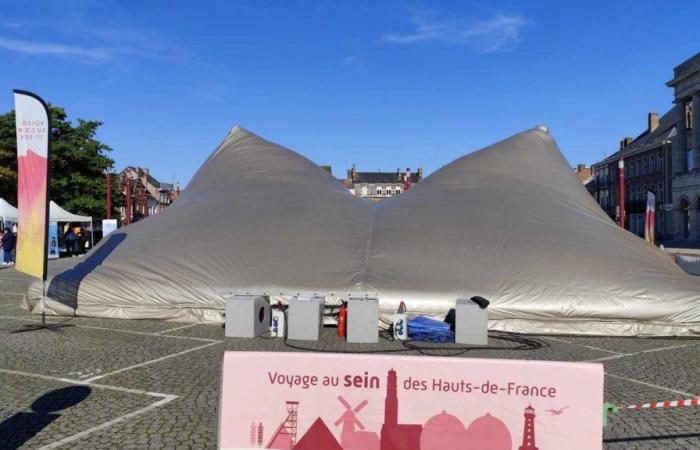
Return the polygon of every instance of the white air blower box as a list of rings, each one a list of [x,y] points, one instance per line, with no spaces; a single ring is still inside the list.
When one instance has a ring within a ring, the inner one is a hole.
[[[287,338],[298,340],[318,340],[323,321],[323,317],[325,298],[317,296],[299,295],[292,298],[288,301],[287,326]]]
[[[456,303],[455,312],[455,342],[459,344],[480,345],[487,345],[488,341],[487,326],[488,328],[488,312],[486,308],[482,308],[476,303],[470,299],[458,299]]]
[[[347,332],[346,337],[348,343],[378,343],[378,322],[379,314],[378,299],[366,297],[362,298],[355,298],[351,297],[348,302],[347,323]]]
[[[271,319],[271,310],[268,296],[250,295],[234,295],[226,299],[225,308],[225,336],[230,337],[251,338],[259,336],[269,331]]]

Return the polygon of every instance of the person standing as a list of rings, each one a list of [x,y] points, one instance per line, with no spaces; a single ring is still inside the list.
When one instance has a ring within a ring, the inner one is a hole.
[[[14,234],[9,229],[5,229],[2,237],[3,259],[2,265],[13,264],[13,260],[12,256],[15,248],[16,242],[16,238]]]
[[[64,238],[66,250],[66,256],[70,257],[74,255],[73,251],[74,251],[75,240],[76,236],[71,228],[68,228],[68,229],[64,235]]]

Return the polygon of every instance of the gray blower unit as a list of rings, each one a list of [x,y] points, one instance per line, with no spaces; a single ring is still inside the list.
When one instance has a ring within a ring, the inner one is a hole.
[[[378,329],[379,307],[377,298],[367,297],[358,298],[350,297],[348,302],[347,323],[347,333],[346,338],[348,343],[378,343]]]
[[[225,337],[253,338],[261,335],[269,331],[271,320],[271,311],[269,297],[257,295],[234,295],[226,299],[225,308]]]
[[[323,321],[323,316],[325,301],[325,297],[314,296],[309,298],[302,296],[296,296],[288,301],[288,312],[287,335],[288,339],[303,340],[318,340]]]
[[[458,299],[456,303],[455,312],[455,342],[459,344],[480,345],[487,345],[488,341],[487,329],[488,323],[488,314],[487,309],[489,301],[480,296],[476,296],[469,299]]]

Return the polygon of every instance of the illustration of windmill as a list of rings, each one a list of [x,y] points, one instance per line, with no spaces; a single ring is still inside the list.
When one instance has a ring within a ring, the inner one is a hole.
[[[365,426],[357,419],[357,414],[369,403],[365,399],[353,408],[340,394],[337,398],[346,410],[343,413],[335,422],[335,426],[340,426],[342,423],[341,440],[341,445],[344,450],[378,450],[380,443],[378,435],[373,432],[364,432]],[[356,432],[356,426],[360,430]]]

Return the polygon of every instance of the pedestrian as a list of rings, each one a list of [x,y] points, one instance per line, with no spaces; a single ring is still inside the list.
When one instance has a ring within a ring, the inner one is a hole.
[[[9,229],[5,229],[2,237],[3,259],[2,265],[9,265],[13,264],[13,260],[12,255],[15,248],[16,242],[16,238],[14,234]]]
[[[83,229],[81,228],[76,228],[76,232],[75,233],[76,235],[74,252],[77,256],[81,256],[83,254],[84,250],[84,236]]]
[[[66,249],[66,257],[70,257],[74,255],[74,251],[75,241],[76,237],[75,234],[71,228],[70,229],[69,227],[64,236],[64,238]]]

